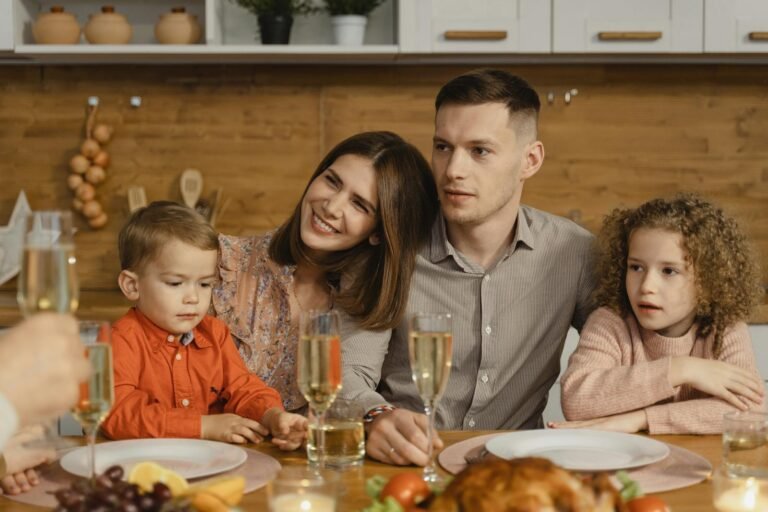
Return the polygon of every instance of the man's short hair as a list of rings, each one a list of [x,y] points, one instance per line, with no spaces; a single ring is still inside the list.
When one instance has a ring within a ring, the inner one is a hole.
[[[218,237],[216,232],[202,216],[188,207],[169,201],[157,201],[134,212],[119,233],[118,246],[121,269],[137,271],[149,261],[156,257],[164,245],[173,240],[177,240],[203,250],[218,250]]]

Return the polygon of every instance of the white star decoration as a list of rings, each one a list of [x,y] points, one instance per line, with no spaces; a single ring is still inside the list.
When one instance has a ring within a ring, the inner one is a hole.
[[[23,189],[19,194],[9,221],[6,226],[0,226],[0,285],[6,282],[19,273],[22,254],[22,246],[25,216],[32,212]]]

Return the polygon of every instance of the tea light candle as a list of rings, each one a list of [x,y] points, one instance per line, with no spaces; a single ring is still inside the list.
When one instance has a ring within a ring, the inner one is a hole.
[[[335,512],[336,508],[336,503],[333,497],[325,495],[313,493],[295,493],[291,494],[286,494],[274,497],[271,501],[271,510],[274,512]]]
[[[758,512],[768,510],[768,496],[765,496],[760,493],[760,485],[756,482],[754,478],[749,478],[743,486],[727,489],[717,496],[714,503],[716,509],[722,512]]]

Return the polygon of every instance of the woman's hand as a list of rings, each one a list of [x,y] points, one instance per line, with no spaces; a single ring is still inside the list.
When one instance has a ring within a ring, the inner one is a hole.
[[[46,436],[42,426],[32,426],[18,432],[8,443],[3,452],[5,458],[7,474],[0,481],[0,487],[4,493],[13,495],[28,491],[40,482],[33,467],[56,460],[56,454],[53,449],[45,448],[28,448],[23,445],[40,440]]]
[[[272,443],[284,450],[293,450],[299,448],[307,437],[308,422],[306,418],[300,415],[286,412],[278,408],[273,408],[266,412],[262,420],[269,428],[272,435]]]
[[[262,441],[270,433],[267,429],[257,421],[234,414],[230,413],[220,414],[206,415],[202,417],[201,436],[203,439],[207,439],[231,443],[242,444],[249,442],[256,444]]]
[[[631,412],[588,420],[580,421],[548,422],[547,426],[550,428],[561,429],[571,428],[575,429],[588,428],[628,433],[633,433],[648,429],[647,417],[644,410],[637,410]]]
[[[687,356],[671,357],[669,380],[672,386],[689,385],[703,392],[723,400],[741,410],[747,410],[762,403],[764,394],[763,382],[749,371],[726,362]]]

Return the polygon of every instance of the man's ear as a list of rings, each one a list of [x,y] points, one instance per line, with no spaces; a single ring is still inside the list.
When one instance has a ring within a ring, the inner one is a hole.
[[[137,301],[139,298],[138,275],[132,271],[126,270],[122,270],[118,277],[118,284],[122,292],[127,299],[131,301]]]
[[[381,243],[381,239],[379,233],[374,233],[369,236],[369,241],[370,245],[375,246],[380,244]]]
[[[520,176],[521,182],[531,177],[537,173],[543,164],[545,154],[543,143],[540,141],[534,141],[528,145],[523,156],[524,159],[523,166]]]

